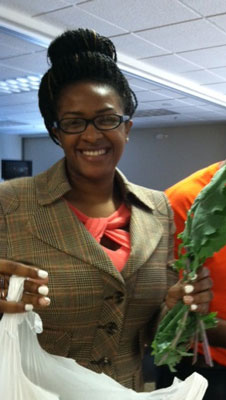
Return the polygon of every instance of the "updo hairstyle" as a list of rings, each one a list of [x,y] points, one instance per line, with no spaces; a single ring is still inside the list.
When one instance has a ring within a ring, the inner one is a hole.
[[[39,90],[39,108],[50,136],[54,142],[58,144],[57,139],[52,132],[53,122],[57,119],[56,112],[57,102],[62,89],[68,84],[83,81],[91,81],[106,84],[115,89],[122,101],[124,108],[124,113],[132,118],[137,106],[137,100],[135,94],[130,88],[127,80],[117,65],[117,56],[115,47],[111,40],[106,37],[99,35],[95,31],[86,29],[80,29],[66,31],[55,39],[49,46],[47,54],[51,67],[42,78]]]

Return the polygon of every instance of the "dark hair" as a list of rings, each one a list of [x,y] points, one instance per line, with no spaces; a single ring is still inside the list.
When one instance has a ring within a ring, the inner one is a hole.
[[[98,82],[106,84],[114,88],[121,99],[124,107],[124,113],[132,118],[137,106],[137,100],[135,94],[130,88],[127,80],[117,65],[117,56],[115,47],[111,40],[106,37],[100,35],[92,30],[82,29],[70,30],[57,37],[49,46],[47,55],[52,65],[42,78],[39,90],[39,108],[44,119],[45,125],[53,141],[58,144],[57,140],[52,131],[53,123],[56,119],[56,107],[58,98],[63,87],[73,82],[86,81]]]

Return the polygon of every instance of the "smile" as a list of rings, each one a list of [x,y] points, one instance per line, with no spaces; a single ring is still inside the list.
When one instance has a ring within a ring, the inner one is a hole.
[[[90,156],[94,157],[106,154],[107,152],[107,150],[105,149],[101,149],[97,150],[81,150],[81,153],[86,156]]]

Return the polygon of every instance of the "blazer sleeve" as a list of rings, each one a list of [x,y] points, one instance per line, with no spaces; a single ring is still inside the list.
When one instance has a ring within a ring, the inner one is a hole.
[[[7,257],[7,227],[5,217],[1,203],[0,204],[0,259],[6,259]]]
[[[169,288],[177,282],[179,278],[177,273],[172,267],[174,260],[174,240],[175,228],[173,212],[167,197],[164,193],[160,193],[163,195],[160,212],[164,214],[164,215],[168,215],[168,253],[166,265],[166,277],[167,281],[166,286],[166,291],[165,296]],[[150,344],[153,339],[158,325],[160,321],[168,311],[164,301],[161,306],[147,326],[146,337],[146,344]]]

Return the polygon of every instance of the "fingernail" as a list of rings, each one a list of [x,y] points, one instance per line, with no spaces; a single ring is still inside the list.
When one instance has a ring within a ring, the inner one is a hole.
[[[43,306],[48,306],[49,305],[51,301],[50,298],[47,297],[43,297],[39,299],[39,304]]]
[[[190,310],[193,311],[197,310],[198,306],[196,304],[193,304],[190,306]]]
[[[47,286],[43,285],[38,288],[38,293],[40,293],[42,295],[46,296],[48,294],[49,290]]]
[[[26,312],[31,311],[32,311],[34,307],[32,304],[26,304],[25,307],[25,311],[28,311]]]
[[[192,304],[194,300],[192,296],[185,296],[184,295],[183,300],[186,305],[191,305]]]
[[[37,272],[37,274],[40,278],[44,279],[48,277],[48,272],[44,270],[39,269]]]
[[[194,289],[194,286],[192,285],[188,285],[190,284],[186,285],[185,284],[184,291],[187,295],[188,294],[192,293]]]

